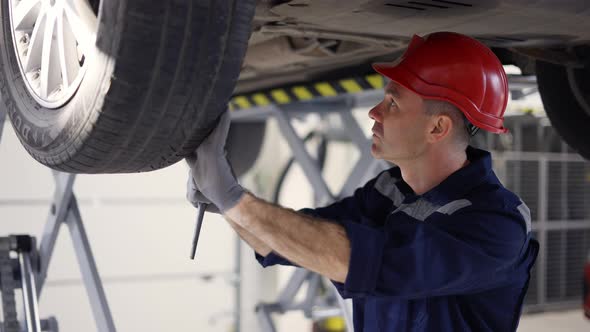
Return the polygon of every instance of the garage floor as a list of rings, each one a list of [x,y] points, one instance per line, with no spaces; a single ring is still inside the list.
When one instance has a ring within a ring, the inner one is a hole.
[[[569,310],[571,311],[554,312],[527,314],[522,316],[520,322],[517,332],[575,332],[590,331],[590,320],[585,319],[581,310]],[[310,331],[310,325],[308,321],[304,319],[303,315],[294,313],[286,315],[280,319],[278,331],[285,332]]]
[[[523,315],[519,325],[518,332],[552,332],[556,331],[563,332],[571,332],[586,331],[590,330],[590,320],[585,318],[581,310],[573,310],[569,311],[545,313]]]

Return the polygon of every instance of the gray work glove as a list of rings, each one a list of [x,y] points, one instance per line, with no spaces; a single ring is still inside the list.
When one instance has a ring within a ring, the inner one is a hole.
[[[240,186],[226,157],[225,143],[226,143],[231,121],[229,111],[226,110],[222,115],[217,126],[201,144],[194,153],[186,158],[191,170],[196,190],[217,207],[219,211],[224,212],[236,205],[246,191]]]
[[[187,189],[186,198],[194,207],[199,208],[199,204],[206,204],[206,211],[217,214],[221,214],[220,210],[207,198],[198,190],[194,181],[192,174],[192,170],[189,170],[189,175],[187,181]]]

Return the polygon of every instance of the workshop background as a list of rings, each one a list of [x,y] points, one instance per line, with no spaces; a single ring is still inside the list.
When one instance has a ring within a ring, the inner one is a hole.
[[[196,210],[184,199],[188,169],[183,162],[165,169],[144,174],[102,175],[78,175],[75,181],[74,190],[117,330],[124,331],[260,331],[254,309],[260,301],[273,302],[294,269],[285,267],[261,269],[255,261],[252,251],[240,242],[227,224],[218,215],[206,214],[195,261],[188,259],[195,225]],[[534,91],[510,103],[506,122],[511,134],[504,136],[478,134],[474,144],[494,151],[494,168],[506,186],[518,193],[532,210],[533,232],[543,248],[535,266],[519,331],[582,331],[590,329],[590,322],[582,313],[583,271],[590,248],[590,164],[571,151],[554,132],[544,114],[539,96]],[[54,181],[51,171],[33,160],[19,143],[9,123],[5,123],[0,142],[0,219],[0,234],[30,234],[40,239],[49,212],[54,189]],[[47,282],[40,300],[41,318],[55,316],[62,332],[92,331],[96,328],[68,230],[62,227],[49,270]],[[269,118],[263,150],[256,164],[242,180],[246,187],[268,199],[275,189],[276,176],[292,155],[274,120]],[[335,191],[343,184],[359,153],[349,142],[329,142],[324,175],[329,187]],[[280,193],[279,202],[294,209],[313,206],[313,191],[300,168],[295,164],[285,177]],[[299,311],[273,316],[278,331],[312,331],[312,322]],[[309,113],[293,121],[301,137],[333,120]],[[353,114],[369,135],[371,123],[366,114],[369,109],[355,109]]]

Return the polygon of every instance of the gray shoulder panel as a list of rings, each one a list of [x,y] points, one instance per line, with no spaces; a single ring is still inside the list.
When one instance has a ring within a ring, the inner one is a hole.
[[[448,203],[443,206],[437,205],[430,202],[422,198],[410,204],[403,204],[392,213],[403,212],[408,215],[420,221],[424,221],[435,212],[450,215],[462,208],[473,205],[470,200],[464,199],[456,200]]]
[[[375,185],[375,189],[383,195],[387,197],[392,200],[392,201],[395,206],[400,206],[404,200],[404,196],[402,192],[398,188],[396,184],[399,180],[399,179],[393,177],[387,172],[383,172],[376,181]]]
[[[437,208],[437,212],[445,214],[450,215],[457,211],[458,210],[472,205],[471,201],[470,201],[466,199],[459,199],[461,200],[456,200],[448,203],[438,209]]]
[[[527,205],[523,202],[521,200],[521,203],[517,208],[523,217],[524,221],[525,221],[527,234],[530,233],[532,227],[531,226],[531,215],[530,210]]]
[[[434,204],[422,198],[421,198],[410,204],[404,204],[402,205],[392,213],[403,212],[409,216],[421,221],[424,221],[437,210],[440,206]]]

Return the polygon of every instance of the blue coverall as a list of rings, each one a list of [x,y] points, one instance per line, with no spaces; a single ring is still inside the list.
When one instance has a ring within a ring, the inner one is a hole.
[[[538,252],[539,244],[531,235],[531,218],[529,209],[516,195],[505,188],[493,172],[490,152],[468,147],[467,154],[470,164],[455,172],[433,189],[418,196],[401,177],[400,168],[394,167],[381,173],[349,197],[323,208],[301,210],[301,212],[337,222],[344,226],[351,245],[350,263],[347,278],[343,284],[334,282],[343,298],[352,298],[354,327],[356,332],[391,331],[516,331],[531,271]],[[273,251],[265,257],[255,254],[264,267],[275,264],[292,265]]]

